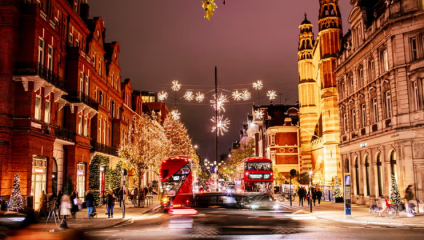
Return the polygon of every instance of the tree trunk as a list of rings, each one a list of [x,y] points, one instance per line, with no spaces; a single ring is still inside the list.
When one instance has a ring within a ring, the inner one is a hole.
[[[137,197],[138,201],[137,206],[140,207],[140,203],[141,189],[142,191],[141,186],[141,178],[143,174],[142,175],[141,169],[138,169],[138,175],[139,173],[138,180],[138,194],[137,192],[138,196]]]

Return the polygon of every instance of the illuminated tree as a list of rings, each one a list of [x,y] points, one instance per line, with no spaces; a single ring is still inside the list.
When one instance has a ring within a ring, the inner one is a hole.
[[[390,200],[394,202],[394,204],[399,205],[403,204],[402,203],[402,199],[399,192],[399,187],[398,187],[396,179],[394,174],[393,173],[391,179],[392,177],[391,189]]]
[[[237,165],[239,163],[245,159],[251,157],[255,157],[256,155],[255,149],[254,140],[253,138],[249,138],[244,145],[243,145],[238,149],[234,149],[231,153],[231,157],[227,158],[223,165],[220,166],[218,170],[221,175],[228,179],[232,179],[235,177]]]
[[[343,196],[341,192],[340,186],[339,183],[337,175],[335,178],[334,192],[333,195],[335,198],[342,198]]]
[[[275,183],[279,185],[280,184],[284,184],[286,181],[287,180],[283,173],[279,172],[277,168],[274,165],[273,171],[274,179]]]
[[[13,185],[12,192],[9,203],[8,204],[8,209],[14,211],[12,210],[18,211],[23,209],[24,208],[23,201],[21,193],[20,183],[20,179],[18,174],[16,174],[14,180]]]

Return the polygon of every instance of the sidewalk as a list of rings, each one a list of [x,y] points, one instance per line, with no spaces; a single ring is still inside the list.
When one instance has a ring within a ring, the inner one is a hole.
[[[313,213],[310,213],[310,208],[307,202],[304,202],[304,207],[299,206],[298,198],[293,202],[291,207],[289,201],[281,202],[280,201],[280,205],[294,212],[293,214],[309,214],[318,218],[336,221],[355,223],[369,224],[390,225],[398,225],[413,226],[424,227],[424,213],[418,213],[415,217],[409,218],[404,211],[398,214],[394,219],[388,219],[384,217],[378,217],[374,218],[369,215],[369,207],[362,205],[352,205],[352,214],[350,218],[346,219],[344,215],[344,203],[339,203],[325,202],[321,201],[321,205],[313,206]]]
[[[100,206],[96,208],[97,214],[95,218],[88,219],[87,214],[87,209],[82,209],[76,214],[76,218],[68,217],[67,222],[69,228],[82,230],[85,229],[99,229],[108,228],[120,225],[130,221],[134,218],[138,217],[155,208],[160,204],[158,200],[155,200],[150,206],[146,206],[143,208],[134,207],[132,203],[127,203],[125,206],[125,218],[122,218],[122,209],[119,205],[119,203],[115,204],[113,218],[108,218],[105,205]],[[59,224],[55,224],[54,219],[50,220],[46,225],[46,218],[42,218],[44,219],[40,219],[38,223],[31,226],[32,229],[36,229],[40,230],[42,229],[49,230],[58,228]]]

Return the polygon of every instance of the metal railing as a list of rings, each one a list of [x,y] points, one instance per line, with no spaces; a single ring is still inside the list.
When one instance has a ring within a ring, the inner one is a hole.
[[[34,62],[16,62],[15,66],[13,71],[14,75],[19,76],[38,75],[41,78],[45,80],[61,90],[66,91],[67,87],[67,81],[52,71],[46,68],[47,67],[41,64],[42,63]]]
[[[93,148],[92,151],[96,152],[100,152],[105,153],[111,155],[118,156],[118,149],[113,147],[108,146],[94,141],[91,141],[91,144]]]
[[[68,95],[62,96],[64,98],[70,102],[74,103],[77,102],[81,102],[96,110],[97,111],[99,106],[98,102],[95,100],[91,98],[86,94],[82,92],[78,91],[76,92],[69,92]]]
[[[58,126],[55,130],[55,136],[60,139],[68,141],[75,142],[75,140],[76,132],[68,129],[67,128],[63,128]]]

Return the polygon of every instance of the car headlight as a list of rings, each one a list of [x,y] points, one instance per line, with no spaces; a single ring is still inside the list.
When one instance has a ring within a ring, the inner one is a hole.
[[[258,208],[258,205],[254,204],[253,205],[252,203],[251,208],[254,209]]]
[[[280,208],[280,205],[278,204],[276,204],[272,207],[276,210]]]

